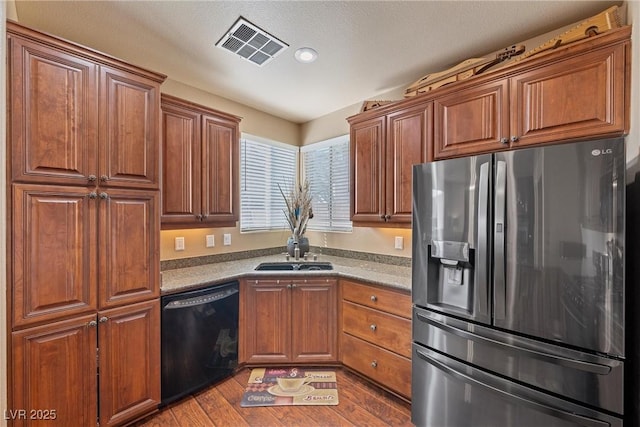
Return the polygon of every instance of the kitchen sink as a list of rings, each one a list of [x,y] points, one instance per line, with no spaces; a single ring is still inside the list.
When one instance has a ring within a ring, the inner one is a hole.
[[[266,262],[258,265],[255,269],[257,271],[308,271],[329,270],[333,270],[333,265],[329,262]]]

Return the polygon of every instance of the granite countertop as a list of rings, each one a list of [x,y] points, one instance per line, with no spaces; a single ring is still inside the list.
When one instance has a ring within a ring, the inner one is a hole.
[[[280,277],[304,275],[308,277],[317,276],[327,277],[336,276],[342,278],[348,278],[407,291],[411,291],[411,268],[408,267],[350,258],[325,255],[319,255],[317,262],[329,262],[333,264],[333,270],[310,271],[255,271],[256,266],[264,262],[280,262],[285,260],[284,255],[271,255],[238,260],[212,263],[204,265],[162,271],[161,291],[163,295],[191,289],[196,289],[206,285],[220,283],[245,277]]]

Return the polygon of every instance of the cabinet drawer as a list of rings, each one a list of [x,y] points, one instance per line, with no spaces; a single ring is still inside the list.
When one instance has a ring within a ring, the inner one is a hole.
[[[347,334],[343,333],[342,336],[343,364],[363,374],[384,386],[406,397],[411,397],[411,360],[388,351]]]
[[[364,285],[349,281],[342,281],[342,295],[343,299],[397,315],[409,319],[411,318],[411,296],[408,294],[372,286]]]
[[[411,322],[410,320],[369,308],[357,305],[347,301],[343,301],[342,306],[343,331],[372,343],[380,346],[409,358],[411,357]]]

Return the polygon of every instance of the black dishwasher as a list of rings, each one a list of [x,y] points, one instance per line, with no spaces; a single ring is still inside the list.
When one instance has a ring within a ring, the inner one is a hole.
[[[237,365],[238,339],[239,286],[238,281],[162,297],[161,340],[161,352],[162,374],[161,382],[162,404],[165,405],[224,378],[232,374]]]

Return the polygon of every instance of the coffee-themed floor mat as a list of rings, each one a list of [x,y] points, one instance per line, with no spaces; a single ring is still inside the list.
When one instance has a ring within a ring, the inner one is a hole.
[[[329,370],[307,369],[300,367],[293,368],[260,368],[252,370],[246,389],[241,402],[241,407],[272,406],[301,405],[338,405],[338,392],[335,371]]]

